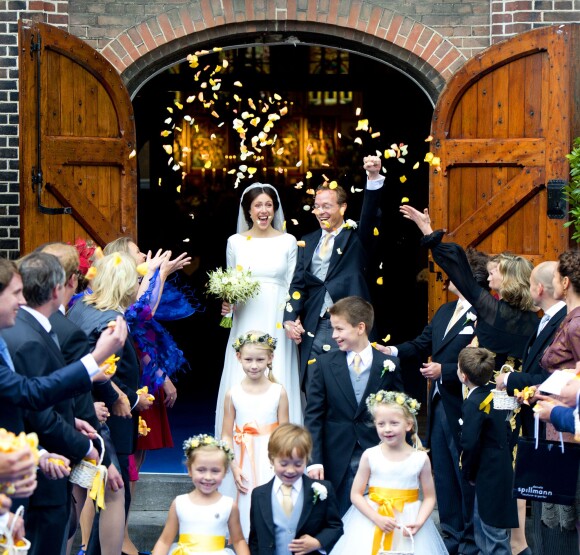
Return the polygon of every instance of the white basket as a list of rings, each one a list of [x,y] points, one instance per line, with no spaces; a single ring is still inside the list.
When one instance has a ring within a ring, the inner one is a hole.
[[[13,542],[13,537],[14,527],[18,518],[22,516],[24,511],[24,507],[20,506],[15,513],[15,515],[11,527],[6,527],[4,531],[0,530],[0,536],[4,537],[7,543],[0,545],[0,555],[27,555],[31,545],[30,541],[25,538],[22,539],[25,545],[19,546],[15,546]]]
[[[102,463],[105,451],[104,441],[101,436],[97,434],[97,438],[99,439],[101,445],[101,449],[99,461],[97,465],[87,461],[81,460],[78,464],[74,466],[69,477],[69,481],[83,488],[87,489],[91,488],[95,477],[96,477],[99,467]]]
[[[400,528],[408,533],[411,540],[411,551],[405,551],[385,550],[384,547],[385,533],[383,532],[380,548],[377,553],[377,555],[413,555],[415,552],[415,547],[413,535],[407,527],[401,524]]]
[[[513,411],[519,407],[519,403],[515,397],[510,397],[505,390],[501,390],[493,389],[492,391],[493,395],[493,405],[494,409],[499,410],[508,410]]]

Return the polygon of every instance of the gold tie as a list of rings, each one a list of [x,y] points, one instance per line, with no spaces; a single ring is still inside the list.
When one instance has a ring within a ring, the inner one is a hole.
[[[356,353],[354,357],[353,366],[355,373],[360,374],[361,370],[360,363],[361,365],[361,358],[360,354]]]
[[[319,257],[324,261],[328,260],[328,259],[330,255],[330,247],[329,243],[332,236],[332,234],[327,232],[325,232],[326,234],[321,244],[319,251]]]
[[[463,309],[463,307],[461,301],[462,300],[458,300],[453,314],[449,322],[445,333],[447,334],[452,327],[456,324],[459,319],[461,313]]]
[[[294,506],[291,495],[292,489],[292,485],[281,484],[281,490],[283,495],[281,504],[282,508],[287,516],[291,516]]]

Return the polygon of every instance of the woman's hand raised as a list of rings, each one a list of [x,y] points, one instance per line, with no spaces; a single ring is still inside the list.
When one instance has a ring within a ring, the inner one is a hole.
[[[413,221],[424,235],[430,235],[433,231],[431,225],[431,221],[428,208],[426,208],[421,212],[411,206],[407,204],[403,204],[405,205],[400,206],[400,211],[406,219],[409,219]]]

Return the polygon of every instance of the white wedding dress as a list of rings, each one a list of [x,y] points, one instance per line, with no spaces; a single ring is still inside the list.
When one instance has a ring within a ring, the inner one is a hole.
[[[299,380],[298,349],[294,342],[288,339],[282,326],[289,287],[295,268],[297,252],[296,237],[286,233],[268,238],[258,238],[235,234],[228,239],[226,255],[228,268],[238,265],[251,270],[253,278],[257,279],[261,285],[259,294],[246,303],[236,306],[233,316],[233,324],[226,349],[224,366],[217,400],[215,436],[221,438],[225,394],[231,387],[240,383],[245,376],[232,345],[237,337],[251,330],[259,330],[269,334],[277,339],[277,345],[274,353],[273,366],[274,377],[286,390],[289,401],[289,418],[291,423],[302,424],[302,413]]]

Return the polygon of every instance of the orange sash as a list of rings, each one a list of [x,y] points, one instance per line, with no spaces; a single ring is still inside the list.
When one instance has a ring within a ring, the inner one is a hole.
[[[369,499],[379,505],[377,511],[381,516],[394,517],[394,511],[401,513],[406,503],[414,502],[419,500],[419,489],[393,489],[377,487],[369,487]],[[383,531],[378,527],[376,527],[373,542],[372,555],[376,555],[381,548],[388,550],[392,548],[393,532],[384,534],[384,545],[381,547],[381,541],[383,537]]]
[[[246,450],[250,460],[253,477],[253,483],[256,484],[257,482],[256,461],[254,455],[253,442],[254,436],[267,435],[272,433],[278,426],[278,422],[276,422],[262,426],[258,426],[256,422],[252,421],[243,425],[242,430],[236,425],[233,439],[240,447],[240,458],[239,465],[242,470]]]

